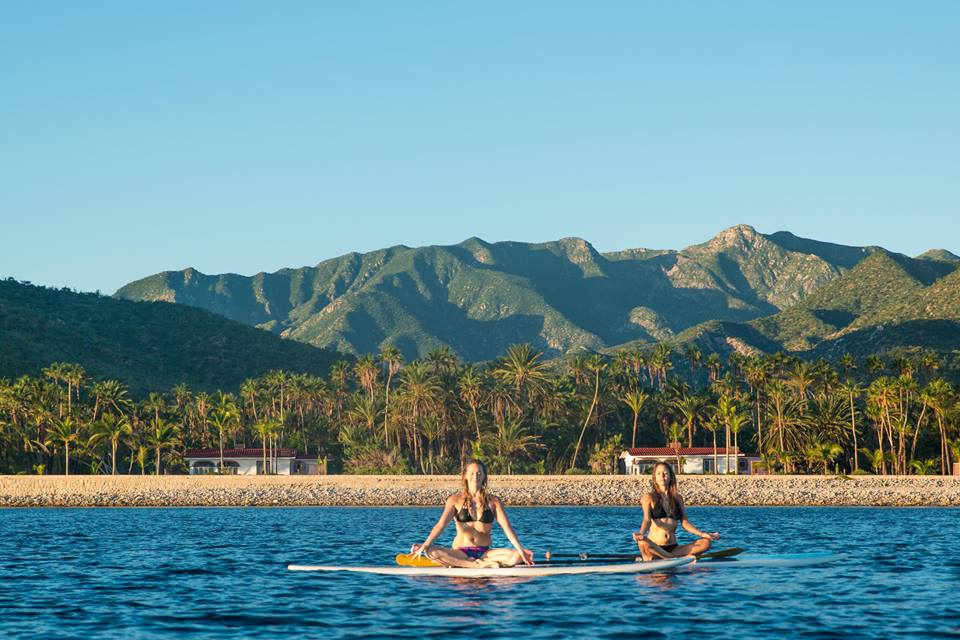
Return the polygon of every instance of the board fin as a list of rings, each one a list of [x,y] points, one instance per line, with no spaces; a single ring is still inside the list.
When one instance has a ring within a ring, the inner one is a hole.
[[[415,557],[411,554],[406,554],[402,553],[396,555],[395,560],[398,565],[410,567],[439,567],[443,565],[423,556]]]

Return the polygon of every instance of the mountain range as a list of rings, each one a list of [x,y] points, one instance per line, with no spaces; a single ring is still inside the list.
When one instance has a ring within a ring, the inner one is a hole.
[[[233,274],[207,275],[190,268],[156,274],[121,287],[114,297],[132,301],[162,301],[197,307],[302,343],[354,354],[374,352],[393,344],[410,360],[445,345],[469,362],[499,357],[510,344],[528,342],[552,357],[586,351],[603,351],[664,341],[680,346],[692,342],[712,351],[771,352],[780,350],[813,355],[918,346],[950,351],[960,348],[960,258],[946,250],[933,250],[913,258],[877,247],[846,246],[797,237],[786,231],[763,235],[748,225],[736,225],[705,242],[680,250],[639,248],[600,254],[585,240],[573,237],[545,243],[487,242],[474,237],[453,246],[393,247],[367,253],[350,253],[312,266],[246,276]]]

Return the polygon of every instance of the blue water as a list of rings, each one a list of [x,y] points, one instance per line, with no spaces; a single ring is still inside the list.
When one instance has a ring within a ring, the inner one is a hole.
[[[718,638],[779,636],[821,638],[960,637],[960,556],[956,551],[960,511],[947,509],[801,508],[740,508],[689,508],[690,517],[701,529],[722,531],[722,546],[743,546],[758,554],[829,549],[847,552],[844,562],[801,568],[692,568],[665,574],[559,576],[489,581],[287,572],[286,564],[391,564],[393,554],[424,538],[440,510],[419,508],[302,508],[60,509],[0,510],[0,637],[213,638],[260,637],[532,637],[664,638],[693,633]],[[512,508],[508,512],[525,545],[537,551],[632,550],[629,532],[639,525],[637,508]],[[498,528],[494,543],[505,543]]]

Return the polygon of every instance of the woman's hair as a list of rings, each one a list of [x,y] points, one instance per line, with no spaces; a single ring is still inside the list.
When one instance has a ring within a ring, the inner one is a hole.
[[[666,495],[670,497],[669,506],[665,510],[671,518],[677,519],[680,515],[677,513],[679,502],[679,498],[675,473],[671,465],[665,462],[658,462],[652,469],[650,484],[651,484],[651,493],[655,503],[662,503],[664,495],[659,488],[656,479],[656,472],[658,467],[663,466],[668,470],[668,477],[665,488]]]
[[[482,472],[482,479],[478,484],[477,497],[481,499],[481,504],[486,505],[487,501],[486,487],[488,478],[488,473],[485,465],[480,459],[468,459],[464,464],[461,471],[461,478],[463,495],[470,498],[470,494],[466,477],[466,473],[469,466],[473,465],[477,465]]]

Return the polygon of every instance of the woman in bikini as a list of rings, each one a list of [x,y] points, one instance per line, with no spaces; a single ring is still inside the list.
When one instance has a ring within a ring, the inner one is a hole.
[[[670,558],[701,554],[707,551],[711,546],[712,542],[721,538],[718,532],[706,533],[701,531],[687,519],[683,501],[677,490],[676,478],[672,467],[663,461],[654,466],[651,482],[651,490],[642,497],[643,519],[639,532],[632,534],[645,562],[658,558]],[[678,524],[688,532],[700,538],[694,542],[682,545],[677,545],[676,532]]]
[[[473,459],[464,466],[461,475],[463,490],[447,498],[442,514],[426,539],[421,545],[414,545],[410,552],[415,556],[425,555],[429,558],[444,565],[458,567],[483,567],[514,566],[520,563],[533,565],[533,552],[523,548],[507,517],[501,501],[496,497],[486,493],[487,472],[484,463]],[[491,549],[491,531],[495,520],[499,524],[514,548]],[[452,519],[457,529],[452,548],[433,546],[434,541],[439,537]]]

